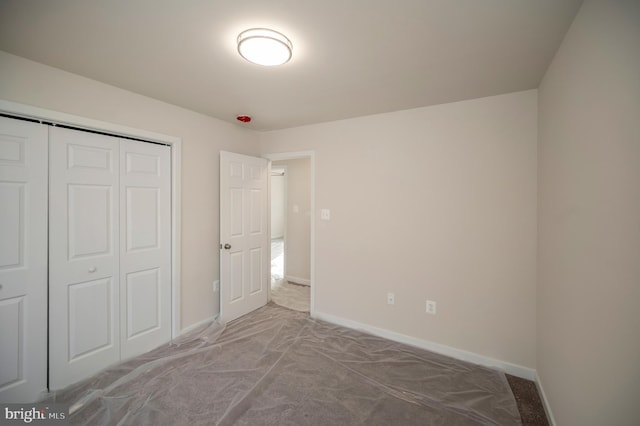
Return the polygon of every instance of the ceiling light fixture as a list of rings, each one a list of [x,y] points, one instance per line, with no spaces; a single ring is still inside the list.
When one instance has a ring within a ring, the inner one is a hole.
[[[289,39],[281,33],[272,30],[261,28],[254,28],[243,31],[239,34],[237,39],[238,51],[241,56],[250,62],[260,65],[269,66],[281,65],[289,61],[292,55],[292,45]]]

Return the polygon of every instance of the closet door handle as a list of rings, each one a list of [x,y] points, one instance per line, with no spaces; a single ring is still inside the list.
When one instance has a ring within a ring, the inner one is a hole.
[[[97,268],[94,266],[93,266],[89,268],[88,271],[89,273],[93,273],[96,272]]]

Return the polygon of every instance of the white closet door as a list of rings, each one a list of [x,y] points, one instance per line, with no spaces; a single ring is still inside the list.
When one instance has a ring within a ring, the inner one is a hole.
[[[49,245],[50,267],[50,329],[49,334],[50,372],[50,389],[59,389],[84,378],[120,360],[119,319],[119,228],[119,142],[117,138],[51,127],[49,140],[50,152],[50,236]]]
[[[122,140],[120,147],[120,281],[121,285],[120,300],[120,318],[121,352],[124,359],[143,353],[169,341],[171,337],[171,234],[170,147],[161,145]]]
[[[35,402],[41,392],[46,391],[46,379],[47,239],[47,129],[44,125],[0,117],[0,402]]]

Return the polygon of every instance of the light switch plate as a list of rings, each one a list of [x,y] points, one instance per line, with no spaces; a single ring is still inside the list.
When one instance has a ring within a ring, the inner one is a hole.
[[[330,220],[330,210],[328,209],[321,209],[321,214],[320,216],[321,220]]]
[[[433,315],[436,315],[436,311],[437,305],[435,301],[427,300],[426,303],[426,313]]]

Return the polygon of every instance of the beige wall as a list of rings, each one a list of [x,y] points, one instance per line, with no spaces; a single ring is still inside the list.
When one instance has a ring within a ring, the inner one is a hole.
[[[181,320],[183,328],[212,316],[219,311],[217,295],[212,292],[212,282],[219,277],[219,151],[224,150],[254,155],[257,151],[257,134],[227,123],[171,105],[5,53],[0,51],[0,99],[11,101],[146,130],[182,138],[182,227]]]
[[[331,220],[316,222],[316,311],[351,320],[531,368],[535,367],[536,198],[537,92],[533,90],[499,96],[265,133],[260,136],[262,153],[314,150],[316,154],[316,209],[331,208]],[[425,313],[425,299],[438,301],[438,315],[431,316]],[[386,292],[395,292],[395,306],[386,305]]]
[[[287,192],[286,201],[287,205],[286,226],[287,230],[285,251],[286,255],[285,276],[290,281],[305,284],[310,284],[310,234],[311,230],[310,215],[310,158],[274,161],[273,166],[287,166]]]
[[[637,425],[640,396],[640,1],[587,1],[583,5],[544,78],[539,92],[539,259],[537,368],[539,377],[558,425]]]

